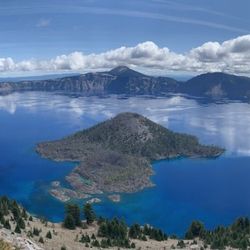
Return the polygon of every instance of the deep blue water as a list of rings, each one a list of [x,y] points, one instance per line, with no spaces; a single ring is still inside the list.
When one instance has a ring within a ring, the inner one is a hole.
[[[155,174],[152,178],[156,186],[138,193],[123,195],[121,203],[115,204],[105,199],[103,203],[95,205],[95,209],[98,214],[109,217],[117,216],[122,217],[129,223],[149,223],[171,233],[182,235],[192,220],[197,219],[204,221],[207,227],[211,228],[219,224],[228,224],[239,216],[250,216],[250,191],[249,187],[250,177],[250,105],[242,103],[208,104],[200,104],[196,101],[177,96],[166,98],[139,98],[120,99],[114,96],[108,98],[88,97],[73,97],[43,93],[17,93],[0,97],[0,195],[4,194],[18,200],[30,211],[40,216],[44,216],[53,221],[60,221],[63,217],[64,205],[53,198],[47,192],[47,187],[52,180],[61,180],[75,166],[71,163],[56,163],[39,157],[34,150],[36,142],[59,138],[81,129],[86,128],[113,116],[121,111],[131,111],[140,113],[159,123],[173,130],[190,133],[198,136],[202,143],[221,145],[227,149],[226,154],[217,159],[180,159],[153,163]]]

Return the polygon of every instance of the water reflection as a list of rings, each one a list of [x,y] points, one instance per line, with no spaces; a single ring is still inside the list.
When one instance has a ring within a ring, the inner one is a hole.
[[[200,137],[202,142],[208,142],[221,145],[227,149],[227,155],[241,155],[250,156],[250,140],[246,139],[250,137],[250,104],[240,103],[202,104],[193,99],[189,99],[182,96],[174,96],[157,98],[139,97],[121,98],[117,96],[110,96],[106,98],[101,98],[93,96],[88,97],[80,96],[75,97],[49,93],[39,92],[26,92],[24,93],[15,93],[5,96],[0,96],[0,111],[7,112],[12,115],[19,111],[31,113],[42,112],[53,112],[55,116],[68,118],[68,122],[77,129],[85,128],[84,121],[84,117],[91,118],[94,123],[104,120],[113,116],[118,113],[128,111],[141,113],[154,121],[163,125],[176,131],[192,133]]]
[[[62,221],[64,214],[64,205],[50,196],[46,190],[50,182],[54,180],[63,180],[73,167],[66,163],[58,163],[44,159],[35,153],[34,149],[37,142],[57,139],[81,129],[86,128],[113,116],[117,113],[127,111],[138,112],[163,125],[173,130],[197,135],[203,143],[221,145],[227,149],[226,155],[215,160],[195,159],[183,159],[171,161],[162,161],[154,165],[156,175],[152,177],[155,184],[154,188],[133,194],[123,195],[121,203],[117,204],[104,200],[104,202],[95,206],[98,214],[107,217],[117,216],[125,218],[129,223],[149,223],[170,233],[183,234],[192,220],[197,219],[204,221],[207,226],[212,227],[219,224],[228,224],[238,216],[249,215],[250,207],[250,192],[248,187],[250,172],[249,166],[250,158],[241,156],[250,156],[250,125],[250,105],[243,103],[201,103],[200,100],[189,99],[182,96],[172,96],[161,98],[139,97],[122,98],[117,96],[111,96],[106,98],[77,96],[67,96],[58,94],[33,92],[24,92],[0,97],[0,146],[1,152],[0,175],[0,195],[5,194],[17,200],[33,213],[44,216],[54,221]]]

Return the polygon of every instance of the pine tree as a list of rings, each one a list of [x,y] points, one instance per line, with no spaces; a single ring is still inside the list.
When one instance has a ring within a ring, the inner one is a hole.
[[[92,243],[92,246],[97,247],[99,248],[100,246],[100,244],[98,240],[94,240]]]
[[[39,239],[39,243],[45,244],[44,243],[43,237],[40,237]]]
[[[67,204],[66,209],[66,214],[69,215],[69,214],[73,217],[75,226],[80,226],[82,225],[80,217],[80,209],[78,205],[76,204]]]
[[[25,229],[25,224],[24,220],[20,217],[17,222],[17,223],[21,229]]]
[[[11,228],[11,224],[10,226],[9,220],[6,220],[4,224],[4,228],[10,230]]]
[[[67,214],[64,220],[64,224],[63,222],[64,227],[68,229],[73,230],[76,228],[75,221],[72,215],[71,214]]]
[[[37,228],[34,227],[33,230],[33,235],[38,236],[39,236],[40,232]]]
[[[52,235],[50,231],[48,231],[46,235],[46,238],[51,239],[52,239]]]
[[[202,237],[204,233],[205,229],[203,224],[199,221],[193,221],[187,232],[185,237],[187,238],[185,239],[193,239],[197,237]]]
[[[83,210],[85,218],[86,218],[87,224],[92,224],[94,221],[96,217],[96,216],[91,205],[92,204],[86,203]]]
[[[20,210],[17,204],[15,203],[13,203],[12,212],[13,215],[15,220],[17,221],[21,214]]]
[[[18,224],[17,224],[15,229],[15,233],[20,234],[21,234],[21,230]]]
[[[26,221],[28,217],[28,216],[26,211],[23,207],[21,215],[23,219],[24,218]]]

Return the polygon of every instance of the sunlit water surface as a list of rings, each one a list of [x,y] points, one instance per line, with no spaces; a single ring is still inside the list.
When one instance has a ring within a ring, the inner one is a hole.
[[[39,157],[34,150],[36,143],[46,140],[57,139],[74,132],[91,126],[124,111],[138,112],[172,130],[197,135],[202,143],[219,145],[226,148],[226,154],[216,160],[202,159],[182,159],[153,163],[155,174],[152,179],[157,186],[137,193],[123,195],[120,203],[116,204],[104,198],[103,203],[95,205],[95,209],[98,214],[108,217],[118,216],[123,218],[128,222],[148,223],[161,228],[167,232],[182,235],[192,220],[197,219],[204,221],[207,227],[211,228],[219,224],[228,224],[238,216],[250,216],[250,113],[250,104],[239,103],[203,104],[197,101],[178,96],[162,98],[137,97],[129,98],[119,98],[113,95],[107,98],[66,96],[57,94],[33,92],[17,93],[0,97],[0,194],[6,194],[22,203],[29,211],[54,221],[59,221],[63,219],[64,205],[53,198],[47,192],[48,184],[54,180],[63,180],[65,175],[70,172],[74,165],[69,163],[56,163]]]

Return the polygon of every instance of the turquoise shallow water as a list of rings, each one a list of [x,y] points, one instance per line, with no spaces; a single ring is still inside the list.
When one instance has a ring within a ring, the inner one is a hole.
[[[166,98],[139,98],[120,99],[114,96],[108,98],[88,97],[77,97],[38,93],[17,93],[0,97],[0,194],[5,194],[19,201],[28,209],[35,214],[46,217],[54,221],[62,221],[64,205],[51,197],[47,192],[47,185],[54,180],[61,180],[75,165],[70,163],[56,163],[39,157],[34,150],[35,144],[41,141],[59,138],[81,129],[88,127],[124,111],[131,111],[140,113],[161,124],[176,131],[191,133],[197,135],[203,143],[215,144],[225,147],[227,151],[223,156],[217,159],[180,159],[153,163],[155,174],[152,179],[156,186],[138,193],[123,195],[121,203],[115,204],[105,199],[103,203],[95,205],[95,209],[99,214],[109,217],[117,216],[122,217],[129,223],[135,222],[152,224],[163,229],[169,233],[182,235],[192,220],[197,219],[203,220],[207,226],[211,228],[219,224],[227,224],[237,217],[243,215],[250,215],[250,192],[249,188],[250,170],[250,105],[241,103],[200,104],[196,101],[177,96]]]

